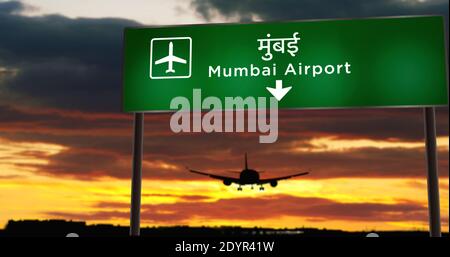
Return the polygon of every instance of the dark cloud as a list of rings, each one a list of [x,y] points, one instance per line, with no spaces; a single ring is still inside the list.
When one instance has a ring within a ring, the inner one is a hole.
[[[125,174],[119,162],[119,157],[115,153],[85,149],[75,149],[71,148],[71,149],[63,151],[59,154],[50,158],[49,164],[44,167],[41,172],[48,174],[59,176],[69,175],[81,179],[93,180],[108,176],[115,177],[124,176]]]
[[[192,4],[198,13],[208,20],[214,17],[216,12],[226,17],[239,17],[241,21],[250,21],[257,17],[266,20],[307,19],[336,18],[368,17],[373,16],[421,15],[426,14],[431,14],[444,15],[448,18],[448,1],[440,0],[418,1],[386,0],[345,0],[341,1],[329,0],[262,0],[264,1],[256,0],[230,1],[226,0],[192,0]]]
[[[342,151],[312,152],[305,151],[295,152],[295,147],[312,148],[310,139],[321,137],[334,137],[340,139],[365,139],[407,142],[423,142],[423,119],[421,109],[363,109],[360,110],[281,111],[279,140],[273,144],[258,144],[258,133],[171,133],[169,126],[170,114],[146,115],[143,177],[150,179],[185,179],[189,180],[206,179],[186,172],[184,166],[229,175],[226,171],[243,169],[243,153],[249,152],[249,162],[252,168],[268,171],[263,176],[276,176],[304,170],[313,171],[306,179],[315,179],[345,177],[425,177],[425,156],[423,147],[411,148],[392,148],[382,149],[369,146]],[[131,161],[132,125],[131,115],[124,114],[90,113],[90,114],[47,109],[37,110],[21,109],[0,105],[0,136],[18,142],[44,142],[62,145],[68,148],[57,154],[46,158],[49,165],[37,165],[38,172],[49,175],[74,177],[84,179],[96,179],[107,176],[124,179],[128,179],[130,175]],[[447,109],[438,111],[437,120],[439,136],[448,136],[448,126]],[[448,149],[439,151],[439,167],[441,176],[448,177]],[[40,154],[27,151],[21,154],[37,158],[43,158]]]
[[[148,194],[144,193],[143,195],[142,193],[142,197],[150,197],[148,198],[155,197],[160,197],[175,198],[179,200],[186,201],[199,201],[210,200],[211,198],[211,197],[204,195],[184,195],[166,194]],[[129,195],[126,196],[129,197]]]
[[[6,1],[8,2],[4,2],[0,3],[0,14],[4,13],[9,14],[14,13],[21,10],[25,9],[25,5],[23,3],[16,1]]]
[[[321,152],[296,152],[285,148],[285,145],[272,145],[270,149],[260,148],[255,142],[252,147],[247,149],[249,153],[249,164],[251,168],[264,171],[263,178],[285,175],[306,170],[311,171],[310,175],[300,179],[319,179],[351,177],[369,178],[373,177],[386,178],[425,178],[426,172],[424,148],[392,148],[382,149],[369,147],[359,148],[341,152],[337,151]],[[144,154],[143,175],[146,179],[187,180],[205,180],[209,178],[186,172],[185,166],[228,176],[237,176],[226,171],[240,171],[243,167],[243,152],[236,153],[226,149],[218,150],[220,144],[225,144],[231,149],[238,148],[242,137],[222,138],[223,140],[208,141],[198,140],[195,147],[186,147],[173,153],[161,153],[159,146],[179,148],[176,139],[159,137],[154,140],[147,140],[148,145]],[[115,148],[106,149],[100,144],[91,141],[101,142],[102,140],[90,138],[78,138],[79,144],[92,145],[96,147],[76,148],[72,147],[57,154],[47,157],[48,164],[44,165],[21,164],[37,168],[37,172],[58,177],[65,176],[81,179],[99,179],[103,177],[112,177],[129,180],[131,167],[131,140],[116,141]],[[441,177],[448,177],[448,149],[439,152],[439,169]],[[34,155],[31,151],[26,155]],[[161,142],[155,145],[153,141]]]
[[[277,195],[254,198],[219,199],[215,201],[201,202],[182,202],[167,204],[144,204],[142,207],[141,220],[145,222],[165,222],[175,224],[183,224],[193,219],[220,220],[251,221],[278,218],[285,216],[319,220],[364,221],[384,222],[405,221],[412,221],[427,222],[427,208],[421,204],[416,202],[400,201],[394,204],[372,203],[342,203],[322,198],[315,198],[299,197],[288,195]],[[98,205],[99,211],[94,213],[78,214],[59,212],[51,212],[46,214],[56,217],[85,220],[124,218],[129,218],[128,204],[113,202],[105,202]],[[101,209],[114,209],[117,211],[109,212]]]
[[[28,17],[14,14],[25,7],[19,2],[0,2],[0,31],[1,35],[0,46],[0,66],[17,69],[17,73],[14,78],[3,82],[4,91],[9,94],[1,96],[1,101],[7,101],[11,96],[24,104],[32,104],[67,109],[91,111],[120,111],[122,37],[123,27],[139,25],[136,22],[122,19],[72,19],[57,15],[52,15],[36,17]]]
[[[27,132],[32,128],[35,133],[57,134],[74,135],[85,135],[94,130],[97,132],[103,131],[103,136],[112,133],[116,135],[126,134],[132,122],[132,116],[127,114],[117,114],[95,113],[86,114],[78,112],[71,112],[55,109],[30,109],[20,108],[20,106],[0,105],[0,127],[2,131]],[[110,131],[107,134],[105,130]]]
[[[424,138],[423,124],[423,112],[420,108],[408,109],[387,109],[321,110],[280,110],[279,115],[279,142],[289,142],[295,140],[307,140],[312,137],[323,136],[335,136],[341,138],[363,138],[379,140],[394,139],[404,141],[418,141]],[[72,144],[77,142],[64,141],[64,137],[56,137],[56,135],[77,136],[106,136],[127,137],[131,136],[132,124],[132,115],[116,113],[86,113],[74,111],[66,111],[58,109],[37,109],[23,108],[19,106],[5,105],[0,105],[0,132],[16,132],[11,136],[14,140],[37,141],[50,141],[54,143]],[[244,136],[250,140],[243,141],[236,149],[236,153],[241,152],[258,140],[258,135],[241,133],[224,135],[199,133],[183,133],[178,135],[171,132],[169,125],[171,113],[145,115],[146,127],[145,135],[157,144],[159,140],[153,137],[167,137],[171,139],[192,141],[192,147],[196,147],[195,142],[202,141],[202,137],[209,137],[205,142],[223,137]],[[438,108],[436,112],[437,136],[448,136],[448,108]],[[169,144],[157,146],[162,154],[174,154],[184,149],[175,149]],[[227,148],[226,141],[220,148]],[[20,136],[19,133],[28,133],[28,136],[24,135]],[[261,147],[265,147],[262,143]]]
[[[2,102],[20,102],[24,104],[90,111],[120,111],[122,37],[123,27],[139,25],[135,22],[123,19],[72,19],[58,15],[31,17],[16,15],[27,7],[17,1],[0,2],[0,65],[9,70],[14,70],[15,75],[7,80],[0,79],[3,93],[0,98]],[[372,16],[377,15],[424,14],[443,14],[448,16],[448,1],[406,1],[394,0],[334,1],[330,0],[310,1],[257,1],[253,0],[237,1],[215,0],[194,0],[191,5],[207,19],[215,11],[227,16],[239,16],[243,19],[250,19],[254,16],[259,16],[265,19],[287,19],[310,18]]]

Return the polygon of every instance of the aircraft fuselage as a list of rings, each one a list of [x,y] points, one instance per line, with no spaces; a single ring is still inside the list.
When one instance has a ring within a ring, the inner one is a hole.
[[[241,185],[250,184],[258,184],[260,179],[259,174],[257,171],[250,169],[244,169],[240,174],[240,183]]]

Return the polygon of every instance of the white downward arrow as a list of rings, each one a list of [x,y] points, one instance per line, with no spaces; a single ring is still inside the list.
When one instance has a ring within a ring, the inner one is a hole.
[[[282,85],[282,80],[276,80],[276,84],[275,88],[267,87],[265,88],[279,101],[289,92],[292,87],[287,87],[283,88]]]

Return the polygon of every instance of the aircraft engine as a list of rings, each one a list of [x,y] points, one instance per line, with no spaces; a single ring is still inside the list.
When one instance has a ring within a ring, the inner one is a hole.
[[[223,184],[227,186],[229,186],[233,183],[229,180],[225,179],[224,181],[223,179]]]
[[[271,181],[270,184],[272,187],[276,187],[278,183],[276,182],[278,181]]]

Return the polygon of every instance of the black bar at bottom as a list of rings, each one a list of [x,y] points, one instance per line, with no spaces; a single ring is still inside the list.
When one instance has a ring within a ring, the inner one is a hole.
[[[143,143],[144,114],[145,113],[134,113],[134,132],[133,153],[132,180],[131,201],[130,224],[130,236],[140,236],[140,218],[141,196],[142,172],[142,165]]]
[[[435,111],[434,107],[425,107],[424,111],[426,150],[427,172],[428,200],[429,217],[429,221],[430,237],[441,237],[440,205],[439,188],[439,183],[437,163],[436,137],[435,118]]]

